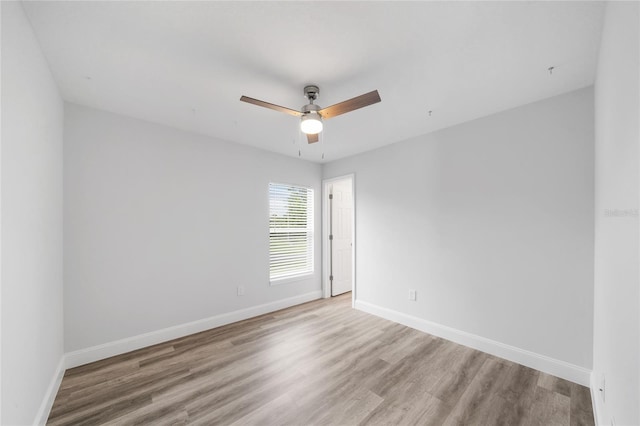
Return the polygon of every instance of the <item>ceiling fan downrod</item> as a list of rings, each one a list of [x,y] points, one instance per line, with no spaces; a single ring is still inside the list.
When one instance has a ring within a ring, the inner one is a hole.
[[[314,85],[308,85],[306,86],[305,86],[303,91],[305,96],[309,101],[312,105],[314,100],[316,100],[318,95],[319,95],[319,87]]]

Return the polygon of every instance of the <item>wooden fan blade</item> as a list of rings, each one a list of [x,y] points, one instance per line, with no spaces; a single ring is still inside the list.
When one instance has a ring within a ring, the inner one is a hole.
[[[298,111],[277,105],[259,100],[245,96],[241,96],[240,101],[246,102],[252,104],[259,106],[286,113],[298,117],[302,115],[302,113]]]
[[[319,141],[319,139],[318,134],[307,134],[307,139],[309,144],[315,143]]]
[[[325,120],[345,113],[371,105],[381,101],[378,91],[374,89],[374,91],[367,93],[322,109],[318,112]]]

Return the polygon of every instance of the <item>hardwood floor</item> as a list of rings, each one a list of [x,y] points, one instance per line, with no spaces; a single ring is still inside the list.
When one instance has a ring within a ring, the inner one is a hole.
[[[48,421],[49,425],[221,424],[226,425],[402,425],[406,424],[425,425],[593,425],[590,391],[586,388],[523,366],[351,309],[351,295],[347,294],[331,299],[320,300],[182,338],[69,370],[65,374]]]

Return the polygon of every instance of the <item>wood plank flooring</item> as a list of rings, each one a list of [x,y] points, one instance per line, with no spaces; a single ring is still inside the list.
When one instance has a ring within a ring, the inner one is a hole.
[[[514,363],[351,309],[351,295],[317,301],[207,331],[69,370],[65,374],[48,420],[48,425],[181,425],[494,425],[593,425],[590,391],[586,388]]]

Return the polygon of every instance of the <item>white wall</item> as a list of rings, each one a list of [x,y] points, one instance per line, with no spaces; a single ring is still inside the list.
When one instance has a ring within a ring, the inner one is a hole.
[[[608,2],[599,56],[595,93],[596,160],[595,185],[595,285],[594,318],[594,385],[598,389],[603,373],[606,379],[605,401],[599,392],[595,399],[600,424],[611,424],[611,418],[618,425],[640,424],[640,302],[638,213],[639,203],[639,99],[639,6],[637,2]],[[626,213],[622,216],[611,215],[616,209]]]
[[[324,178],[355,172],[357,298],[370,304],[536,353],[586,369],[591,369],[592,357],[593,258],[593,169],[594,163],[593,90],[587,88],[507,111],[329,164],[324,169]],[[409,301],[409,289],[417,289],[417,302]]]
[[[57,389],[52,389],[63,354],[62,289],[62,164],[63,104],[49,69],[19,2],[2,2],[2,108],[1,209],[2,357],[2,424],[11,425],[33,424],[38,412],[45,415],[48,411],[47,398]]]
[[[65,104],[64,184],[65,258],[65,350],[74,351],[282,299],[320,291],[320,240],[316,240],[316,271],[312,279],[270,287],[268,261],[268,185],[270,181],[306,185],[314,188],[316,196],[316,235],[320,235],[320,199],[321,165],[311,163],[146,122],[72,104]],[[237,285],[245,285],[246,296],[237,296]]]

